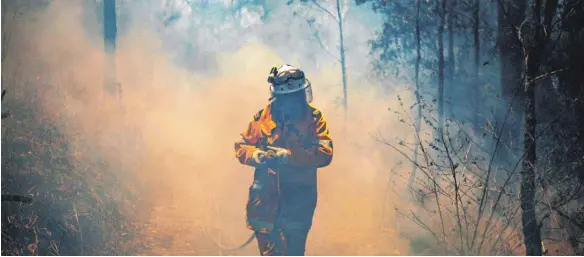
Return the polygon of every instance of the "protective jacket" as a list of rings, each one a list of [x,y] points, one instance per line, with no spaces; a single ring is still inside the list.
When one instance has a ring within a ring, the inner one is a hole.
[[[310,104],[300,120],[290,123],[283,123],[279,124],[272,118],[271,104],[268,105],[255,114],[253,119],[241,134],[241,138],[235,144],[235,150],[236,156],[242,164],[253,166],[252,154],[257,150],[266,149],[267,145],[287,149],[291,151],[288,165],[280,165],[276,167],[262,168],[256,168],[254,175],[254,181],[249,190],[249,197],[246,209],[247,213],[247,225],[250,229],[264,233],[270,233],[273,229],[278,209],[278,203],[281,185],[316,185],[317,176],[316,169],[329,165],[333,156],[333,145],[326,121],[321,112]]]

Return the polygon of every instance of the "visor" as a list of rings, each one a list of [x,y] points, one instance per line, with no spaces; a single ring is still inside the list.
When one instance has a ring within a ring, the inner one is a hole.
[[[280,73],[273,77],[273,81],[272,82],[277,85],[283,84],[288,82],[290,80],[299,80],[305,77],[303,71],[296,69],[290,69],[292,70],[288,70],[280,72]]]
[[[313,100],[313,94],[311,85],[310,81],[306,80],[306,87],[303,88],[303,90],[305,94],[307,103],[311,103]],[[279,94],[274,92],[272,87],[270,91],[271,96],[269,99],[269,101],[275,101]],[[287,94],[283,94],[281,95],[285,95]]]

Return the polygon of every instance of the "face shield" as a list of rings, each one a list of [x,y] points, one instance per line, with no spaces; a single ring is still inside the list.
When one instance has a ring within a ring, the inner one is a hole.
[[[285,84],[276,85],[272,84],[270,86],[270,96],[271,96],[270,100],[273,100],[279,96],[283,96],[289,94],[293,94],[302,90],[305,94],[305,99],[306,103],[311,103],[313,100],[313,96],[311,84],[309,80],[305,79],[298,81],[289,81]]]
[[[307,104],[311,103],[313,99],[313,95],[310,81],[305,78],[304,72],[295,67],[288,65],[284,65],[278,68],[273,67],[268,78],[268,82],[270,83],[270,101],[273,101],[274,113],[277,120],[293,120],[302,116],[302,115],[307,108]]]
[[[287,121],[292,121],[300,119],[303,115],[307,109],[307,103],[306,94],[304,90],[286,94],[278,94],[273,100],[271,105],[272,107],[272,113],[274,120],[278,122]]]
[[[312,89],[310,81],[306,80],[307,85],[305,89],[306,101],[308,104],[312,103],[313,99],[313,96]]]

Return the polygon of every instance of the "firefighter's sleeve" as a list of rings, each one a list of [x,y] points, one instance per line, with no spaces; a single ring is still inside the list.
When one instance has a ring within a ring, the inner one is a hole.
[[[333,156],[333,144],[331,136],[330,137],[328,126],[326,121],[320,112],[317,114],[316,133],[316,137],[310,146],[291,149],[290,165],[295,166],[309,166],[319,168],[327,166],[331,163]]]
[[[255,146],[258,141],[255,131],[255,126],[254,126],[256,118],[254,116],[254,121],[250,122],[247,127],[240,135],[240,139],[235,142],[234,147],[236,157],[240,162],[240,163],[245,165],[254,166],[253,158],[252,156],[255,151],[259,149],[255,147]]]

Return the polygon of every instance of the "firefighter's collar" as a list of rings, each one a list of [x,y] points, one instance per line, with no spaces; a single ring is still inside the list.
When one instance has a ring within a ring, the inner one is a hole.
[[[271,113],[271,104],[270,104],[263,110],[259,119],[260,126],[262,130],[267,136],[271,136],[274,129],[278,126],[276,122],[274,120]],[[309,105],[307,110],[305,113],[303,118],[297,123],[302,124],[308,122],[310,123],[315,121],[313,116],[316,115],[313,113],[314,109],[313,107]]]
[[[262,131],[268,136],[271,136],[273,129],[275,129],[277,125],[273,119],[272,118],[270,105],[268,105],[264,110],[261,115],[259,120]]]

